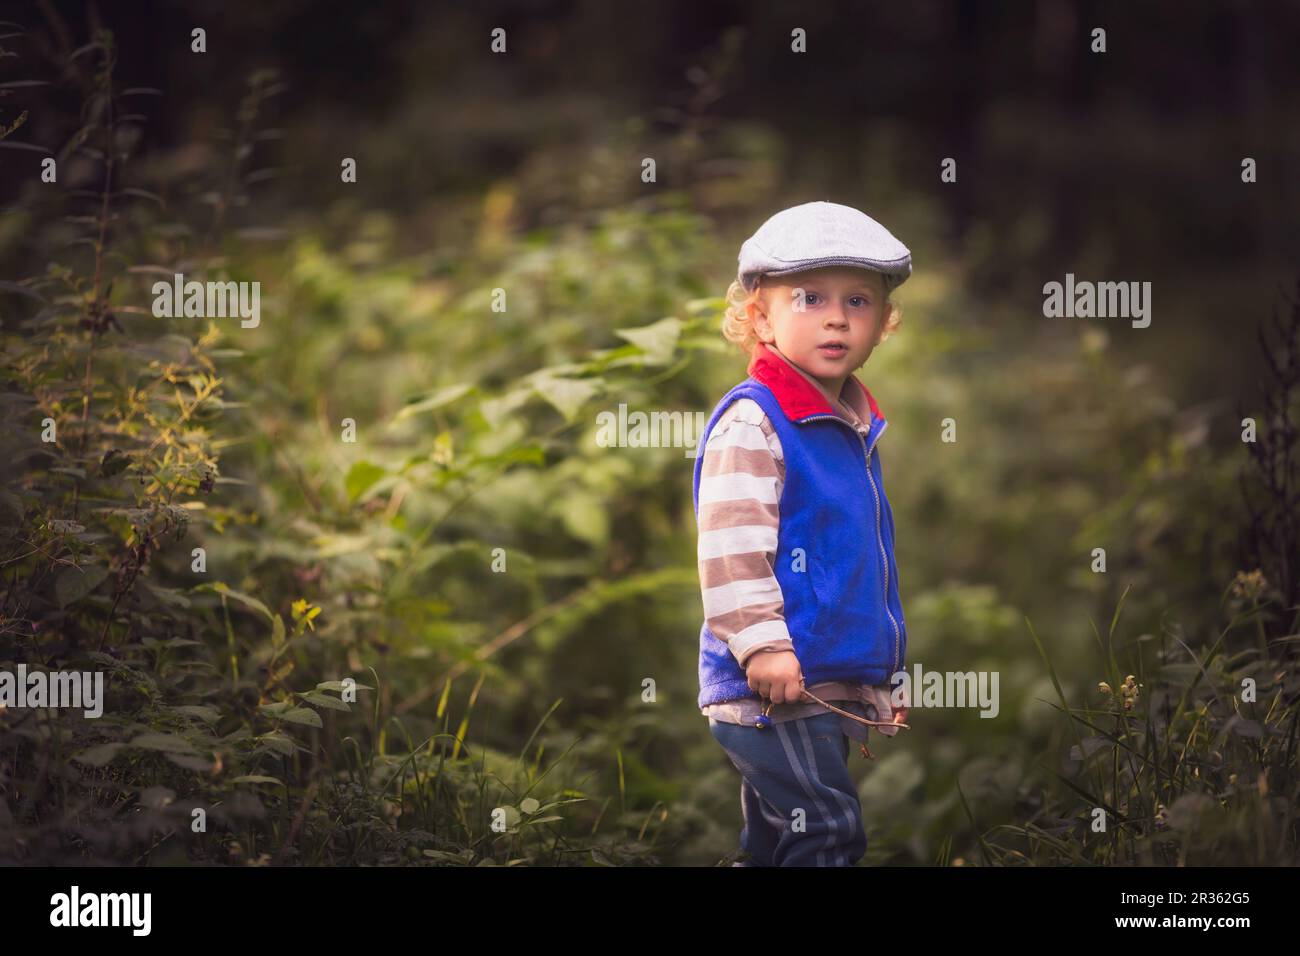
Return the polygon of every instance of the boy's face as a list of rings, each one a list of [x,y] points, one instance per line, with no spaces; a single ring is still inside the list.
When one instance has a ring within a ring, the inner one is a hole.
[[[758,301],[753,323],[761,341],[775,344],[779,351],[818,381],[834,396],[838,396],[849,375],[865,363],[881,337],[886,309],[884,279],[880,273],[858,268],[834,266],[761,280],[767,294]],[[842,343],[843,349],[826,348],[827,343]]]

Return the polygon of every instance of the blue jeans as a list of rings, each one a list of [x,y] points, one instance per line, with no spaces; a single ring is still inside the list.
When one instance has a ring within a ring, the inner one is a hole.
[[[710,730],[741,775],[741,800],[744,823],[740,836],[740,846],[751,858],[741,866],[851,866],[864,856],[867,844],[857,790],[848,770],[850,739],[843,731],[839,714],[828,713],[777,723],[764,729],[709,719]]]

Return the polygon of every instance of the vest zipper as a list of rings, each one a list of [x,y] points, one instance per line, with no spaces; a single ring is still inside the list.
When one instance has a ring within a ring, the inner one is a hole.
[[[895,634],[895,649],[894,664],[890,676],[898,671],[900,647],[900,634],[897,622],[894,618],[888,604],[888,580],[889,576],[888,557],[883,545],[881,526],[881,510],[878,490],[870,469],[870,456],[876,442],[883,433],[883,429],[876,435],[869,448],[862,433],[850,423],[838,415],[828,415],[822,414],[800,419],[799,423],[819,419],[831,419],[839,422],[852,429],[858,437],[863,448],[868,480],[871,486],[875,503],[878,543],[884,569],[884,599],[886,611]]]

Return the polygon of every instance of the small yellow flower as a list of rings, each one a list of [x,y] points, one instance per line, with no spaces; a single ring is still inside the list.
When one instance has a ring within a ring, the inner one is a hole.
[[[1261,570],[1257,568],[1249,572],[1237,571],[1232,587],[1233,596],[1255,599],[1264,592],[1269,585]]]
[[[1113,696],[1113,691],[1107,681],[1101,681],[1098,685],[1098,692]]]
[[[1139,694],[1139,689],[1142,685],[1138,683],[1133,675],[1127,675],[1120,689],[1124,699],[1124,710],[1132,710]]]
[[[321,607],[313,605],[304,599],[300,599],[293,602],[291,606],[291,612],[295,622],[303,621],[307,627],[314,631],[315,627],[313,621],[322,611]]]

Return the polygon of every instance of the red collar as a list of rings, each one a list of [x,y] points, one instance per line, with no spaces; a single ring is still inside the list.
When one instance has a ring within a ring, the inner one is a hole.
[[[786,416],[792,422],[817,414],[837,414],[819,390],[796,371],[779,355],[770,350],[765,343],[759,343],[755,348],[746,373],[769,388],[773,393]],[[865,397],[874,418],[884,419],[874,398],[856,376],[850,375],[848,380],[855,384]]]

